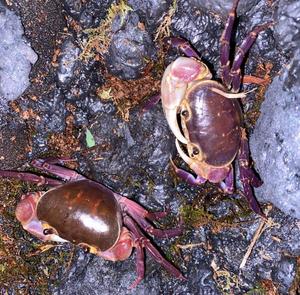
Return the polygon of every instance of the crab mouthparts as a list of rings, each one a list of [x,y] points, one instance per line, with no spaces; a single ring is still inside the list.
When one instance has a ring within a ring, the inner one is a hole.
[[[177,114],[176,110],[172,109],[165,109],[165,115],[170,128],[173,133],[177,139],[178,140],[184,144],[187,144],[187,140],[183,135],[179,127],[177,118]]]

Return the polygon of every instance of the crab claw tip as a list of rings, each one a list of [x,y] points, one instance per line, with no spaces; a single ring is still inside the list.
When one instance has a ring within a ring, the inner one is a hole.
[[[177,116],[177,112],[174,110],[165,110],[165,112],[166,118],[171,129],[176,138],[181,142],[185,144],[187,144],[187,140],[183,135],[178,125]]]
[[[180,146],[178,141],[177,138],[175,142],[177,150],[181,158],[190,166],[193,162],[191,158],[185,154],[185,153]]]

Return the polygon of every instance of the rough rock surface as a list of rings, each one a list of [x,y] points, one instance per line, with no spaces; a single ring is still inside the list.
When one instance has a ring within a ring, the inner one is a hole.
[[[155,49],[154,44],[148,31],[144,27],[140,25],[140,18],[138,14],[134,12],[129,12],[124,19],[117,17],[112,26],[113,34],[106,59],[108,70],[113,74],[123,79],[132,79],[140,77],[143,70],[147,65],[146,61],[154,58]]]
[[[6,107],[8,101],[15,99],[20,96],[29,85],[29,75],[32,65],[37,61],[38,57],[23,36],[24,32],[21,22],[18,16],[6,8],[0,3],[0,34],[1,38],[0,43],[0,104],[2,107]]]
[[[204,10],[210,11],[223,15],[226,19],[226,17],[232,6],[232,0],[218,0],[214,1],[200,0],[189,0],[188,3],[195,6],[200,7]],[[250,0],[252,1],[244,0],[240,0],[239,3],[237,11],[238,15],[243,14],[256,5],[259,1],[260,0]]]
[[[279,40],[279,45],[283,50],[291,55],[292,59],[279,75],[273,81],[266,92],[265,99],[261,107],[261,114],[251,139],[251,148],[254,160],[262,178],[264,181],[264,185],[256,190],[258,199],[262,201],[269,201],[285,212],[295,217],[300,218],[300,180],[299,182],[300,169],[299,165],[300,159],[300,140],[299,136],[300,130],[300,123],[299,119],[300,111],[299,83],[300,63],[300,52],[299,48],[300,42],[300,25],[297,20],[300,10],[300,3],[297,1],[285,1],[281,0],[278,4],[275,16],[277,24],[275,27],[275,35]]]
[[[144,22],[150,29],[150,30],[154,31],[159,24],[159,22],[163,16],[167,11],[172,1],[168,0],[128,0],[127,3],[137,12]]]
[[[251,150],[259,172],[264,182],[263,186],[256,189],[258,200],[271,202],[286,213],[300,219],[300,147],[300,98],[299,94],[300,88],[300,84],[298,79],[300,71],[300,52],[298,48],[292,61],[279,77],[276,77],[266,92],[265,99],[261,107],[261,114],[251,139]]]

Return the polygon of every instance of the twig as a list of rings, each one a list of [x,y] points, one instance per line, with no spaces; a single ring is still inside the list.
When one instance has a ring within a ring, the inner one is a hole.
[[[276,226],[279,226],[279,224],[274,222],[271,218],[266,219],[268,220],[263,219],[260,224],[248,248],[247,252],[246,252],[242,261],[239,268],[241,268],[240,269],[244,267],[252,251],[255,244],[265,230],[268,228]]]
[[[207,245],[203,242],[199,243],[189,244],[184,245],[178,244],[175,246],[180,249],[190,249],[196,247],[202,246],[206,246]]]

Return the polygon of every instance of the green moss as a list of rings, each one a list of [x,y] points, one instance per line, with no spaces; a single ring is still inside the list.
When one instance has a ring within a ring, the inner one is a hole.
[[[254,288],[245,293],[245,295],[266,295],[268,294],[264,287],[260,284],[257,284],[257,285],[253,287]]]
[[[203,209],[205,208],[201,208],[190,205],[185,205],[180,208],[180,214],[184,220],[185,224],[189,226],[193,226],[193,227],[197,226],[201,224],[206,224],[211,220],[213,219],[213,215],[208,213]]]
[[[84,31],[88,36],[88,42],[84,45],[82,53],[80,54],[80,58],[86,60],[93,58],[95,54],[93,53],[94,48],[98,53],[102,54],[107,52],[112,36],[111,27],[112,23],[116,17],[116,16],[120,16],[121,20],[121,25],[122,25],[128,12],[133,10],[130,6],[128,6],[125,0],[120,0],[118,4],[112,4],[108,11],[105,19],[101,21],[100,25],[96,28],[88,29]]]

